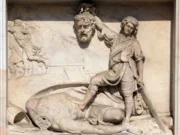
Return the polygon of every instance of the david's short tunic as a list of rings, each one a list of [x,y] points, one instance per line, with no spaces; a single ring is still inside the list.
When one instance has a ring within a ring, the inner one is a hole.
[[[114,86],[118,85],[121,81],[121,88],[124,87],[130,87],[129,85],[137,85],[133,82],[138,78],[137,68],[136,63],[141,60],[145,61],[144,60],[144,56],[141,49],[140,45],[136,38],[132,37],[126,37],[122,34],[119,34],[111,30],[106,26],[104,25],[102,30],[99,34],[99,38],[102,38],[105,42],[106,44],[110,46],[110,51],[109,66],[109,70],[102,72],[98,74],[94,77],[92,77],[89,88],[90,89],[98,90],[96,86],[108,86],[106,85]],[[132,91],[127,93],[128,95],[132,93],[133,91],[134,90],[129,90]],[[131,87],[134,87],[130,89],[137,89],[133,86]]]

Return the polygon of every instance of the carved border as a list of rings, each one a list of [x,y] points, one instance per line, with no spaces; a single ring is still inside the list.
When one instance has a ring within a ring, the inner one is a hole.
[[[173,60],[172,64],[173,64],[171,69],[173,70],[172,73],[172,91],[173,89],[172,101],[173,109],[172,107],[173,112],[174,122],[174,135],[180,135],[180,25],[179,27],[180,21],[180,0],[174,0],[174,34],[173,48],[172,52],[174,50],[173,56]],[[6,27],[6,13],[7,15],[6,8],[6,0],[0,0],[0,135],[6,135],[6,109],[6,102],[7,96],[6,87],[7,89],[6,76],[7,78],[5,71],[7,67],[6,62],[6,46],[7,42]]]
[[[174,58],[175,62],[174,67],[174,90],[173,88],[174,92],[173,97],[172,97],[174,101],[173,100],[173,104],[174,108],[173,109],[174,113],[173,111],[174,117],[174,134],[176,135],[180,135],[180,25],[179,27],[180,21],[180,1],[178,0],[176,0],[174,3],[174,9],[175,7],[174,14],[175,12],[174,20],[175,18],[174,34],[175,34],[174,43],[175,50],[174,53],[175,51]]]
[[[6,135],[6,101],[7,97],[6,92],[6,61],[6,45],[7,41],[6,30],[6,0],[0,0],[0,135]]]

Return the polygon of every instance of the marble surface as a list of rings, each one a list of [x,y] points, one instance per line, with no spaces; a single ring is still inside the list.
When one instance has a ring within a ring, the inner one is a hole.
[[[24,6],[20,5],[11,5],[8,10],[9,14],[8,19],[10,23],[17,17],[21,18],[22,17],[25,22],[29,24],[33,24],[35,28],[33,35],[34,43],[43,44],[43,51],[48,60],[48,65],[49,67],[47,73],[43,75],[38,75],[9,80],[8,86],[10,86],[8,90],[11,94],[8,101],[14,102],[16,104],[23,107],[28,98],[35,93],[47,87],[60,83],[62,84],[76,82],[89,82],[89,78],[100,71],[108,69],[107,68],[109,50],[104,45],[104,43],[98,41],[96,34],[91,44],[86,48],[81,48],[77,43],[74,33],[72,29],[73,23],[72,21],[77,9],[76,5],[71,6],[69,9],[67,4],[62,6],[57,5],[51,5],[46,8],[47,5],[28,5]],[[150,95],[159,112],[169,112],[170,108],[170,93],[174,89],[170,89],[170,51],[172,44],[172,39],[171,35],[172,29],[172,16],[173,14],[171,5],[162,4],[157,6],[153,6],[153,12],[152,9],[152,5],[141,5],[140,7],[132,6],[123,6],[107,7],[111,10],[106,11],[106,5],[99,5],[100,14],[99,15],[109,27],[118,32],[120,28],[118,21],[127,15],[132,15],[136,17],[140,20],[140,25],[138,35],[138,39],[140,42],[146,57],[144,78]],[[175,116],[177,118],[179,113],[178,108],[179,103],[178,99],[179,79],[179,36],[179,21],[177,16],[176,31],[176,46],[175,89]],[[3,113],[1,110],[0,134],[5,133],[5,109]],[[179,120],[180,119],[175,119],[175,134],[179,134]],[[6,101],[6,95],[4,87],[2,92],[1,90],[1,100]],[[6,38],[3,33],[0,37],[1,41],[5,42]],[[0,102],[2,108],[6,106],[6,103],[4,102]],[[3,14],[2,18],[5,18],[4,8],[0,8],[4,12],[0,12]],[[112,9],[116,11],[116,14],[109,13]],[[0,22],[4,24],[4,20],[0,18]],[[1,46],[1,51],[4,52],[5,49]],[[5,70],[5,64],[0,64]],[[5,77],[5,71],[2,72],[3,76]],[[0,6],[5,7],[3,2]],[[4,57],[5,53],[0,53]],[[178,17],[179,10],[177,10],[177,15]],[[177,1],[177,3],[177,9],[179,6]],[[124,12],[127,10],[128,8],[128,12]],[[4,25],[1,25],[3,29]],[[0,61],[4,63],[6,61]],[[17,84],[21,84],[18,87]],[[6,83],[0,81],[4,84]]]
[[[180,116],[179,118],[180,110],[180,103],[179,99],[180,93],[180,69],[179,71],[180,67],[180,46],[179,48],[180,42],[180,16],[179,18],[180,10],[180,1],[176,1],[175,8],[176,8],[175,13],[175,25],[174,32],[175,30],[174,47],[174,52],[175,50],[174,59],[175,57],[174,64],[175,64],[174,69],[173,75],[174,75],[173,81],[174,86],[173,99],[172,98],[173,104],[173,115],[175,119],[174,124],[175,124],[174,129],[174,134],[176,135],[180,134]]]
[[[5,135],[6,133],[6,98],[7,100],[6,95],[6,18],[5,20],[6,16],[6,4],[5,0],[1,0],[0,3],[0,133],[1,135]]]
[[[16,18],[20,18],[27,24],[33,27],[32,39],[35,44],[43,46],[41,53],[47,58],[48,68],[47,72],[43,75],[40,75],[25,77],[9,81],[9,101],[17,103],[21,94],[28,95],[22,98],[27,98],[29,93],[36,92],[46,87],[54,85],[58,83],[63,84],[63,83],[80,82],[89,82],[90,77],[99,72],[107,70],[108,66],[109,50],[104,44],[105,43],[99,41],[97,37],[97,32],[94,36],[91,43],[87,47],[83,47],[78,44],[73,28],[73,17],[75,16],[77,7],[76,5],[35,5],[16,5],[18,4],[8,6],[8,23],[12,23]],[[140,25],[137,37],[142,47],[142,49],[146,58],[144,66],[144,81],[150,96],[155,106],[159,112],[170,112],[170,56],[172,17],[172,7],[167,4],[153,5],[142,5],[144,4],[136,6],[129,5],[96,5],[99,12],[99,16],[106,25],[116,32],[120,32],[120,20],[127,15],[135,16],[139,21]],[[9,57],[11,54],[9,49],[9,51]],[[19,86],[15,86],[18,82]],[[20,105],[24,105],[23,101]],[[160,94],[162,98],[159,98]],[[15,98],[14,94],[17,95]]]

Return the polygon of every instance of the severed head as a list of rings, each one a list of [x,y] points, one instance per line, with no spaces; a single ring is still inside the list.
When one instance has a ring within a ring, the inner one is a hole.
[[[74,27],[77,38],[79,42],[85,44],[83,43],[88,43],[86,44],[90,43],[91,40],[95,32],[95,22],[94,17],[91,13],[87,12],[82,12],[84,13],[81,13],[75,16],[74,19]]]

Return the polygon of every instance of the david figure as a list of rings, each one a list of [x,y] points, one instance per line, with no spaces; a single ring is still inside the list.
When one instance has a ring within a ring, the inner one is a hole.
[[[134,105],[133,98],[133,92],[135,92],[138,88],[138,86],[142,86],[143,84],[143,63],[145,58],[142,52],[140,44],[136,38],[137,33],[138,29],[138,20],[135,18],[130,16],[126,17],[122,20],[120,33],[118,33],[110,29],[96,16],[94,16],[96,29],[99,33],[99,38],[101,38],[110,48],[109,69],[100,73],[96,74],[95,76],[91,78],[90,83],[88,89],[89,89],[83,101],[79,102],[76,102],[83,111],[86,107],[95,96],[98,91],[98,88],[104,86],[117,86],[124,99],[125,103],[125,114],[124,123],[128,123],[132,114]]]

